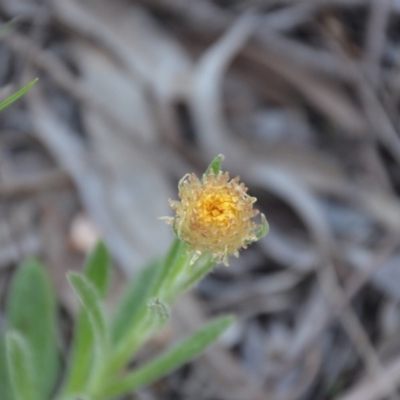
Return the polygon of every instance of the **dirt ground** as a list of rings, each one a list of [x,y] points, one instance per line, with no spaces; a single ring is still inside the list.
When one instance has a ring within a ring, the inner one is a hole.
[[[149,344],[141,357],[145,357],[198,326],[210,316],[225,312],[236,314],[238,321],[217,345],[196,361],[131,398],[142,400],[357,400],[399,399],[400,367],[400,0],[0,0],[0,100],[37,76],[40,83],[26,96],[0,114],[0,330],[5,327],[4,303],[12,274],[23,259],[33,254],[45,262],[59,298],[62,332],[60,347],[66,355],[77,304],[64,275],[70,269],[80,269],[85,255],[99,236],[108,244],[114,260],[114,275],[110,309],[127,279],[150,258],[165,253],[173,234],[157,216],[172,215],[166,200],[177,197],[176,183],[186,172],[202,173],[209,162],[220,153],[225,155],[224,169],[241,176],[271,225],[268,236],[233,260],[228,268],[221,266],[175,307],[171,326]]]

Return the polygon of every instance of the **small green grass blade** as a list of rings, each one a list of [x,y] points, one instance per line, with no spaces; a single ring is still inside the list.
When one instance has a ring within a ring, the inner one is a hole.
[[[0,102],[0,111],[7,107],[17,100],[30,90],[37,82],[39,78],[35,78],[35,79],[26,85],[24,86],[16,92],[4,100]]]

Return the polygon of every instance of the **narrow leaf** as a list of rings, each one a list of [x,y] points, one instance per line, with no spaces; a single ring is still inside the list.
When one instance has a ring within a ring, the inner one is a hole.
[[[103,393],[101,398],[106,399],[110,397],[117,396],[130,393],[137,388],[148,385],[173,371],[197,356],[217,339],[234,321],[231,316],[225,316],[216,319],[210,322],[181,343],[170,349],[160,356],[143,366],[110,384]]]
[[[100,241],[95,247],[88,257],[86,261],[85,270],[85,274],[89,280],[99,292],[101,297],[103,298],[106,296],[108,289],[110,273],[110,256],[108,251],[104,243]]]
[[[79,313],[76,323],[69,364],[69,372],[64,385],[64,394],[69,395],[74,395],[83,391],[87,385],[95,364],[94,333],[87,310],[83,307]],[[97,290],[102,299],[107,295],[110,272],[110,256],[103,242],[99,242],[89,256],[86,262],[85,274],[88,279]]]
[[[110,373],[115,373],[124,367],[138,349],[149,337],[155,331],[161,326],[162,320],[149,309],[148,302],[152,297],[156,297],[154,293],[158,294],[162,281],[162,277],[166,276],[167,264],[165,260],[162,262],[158,261],[154,261],[142,270],[138,276],[132,280],[118,308],[113,325],[113,338],[114,348],[109,365],[109,369]],[[179,241],[175,241],[167,257],[167,260],[174,258],[179,247]]]
[[[37,78],[32,81],[4,100],[0,102],[0,111],[10,105],[21,97],[26,93],[37,83],[38,79],[39,78]]]
[[[214,175],[218,175],[219,171],[220,173],[222,163],[224,160],[224,155],[220,154],[212,160],[212,161],[206,170],[205,175],[209,175],[212,171]]]
[[[87,320],[90,325],[93,339],[92,343],[87,343],[93,351],[93,356],[91,369],[91,373],[85,386],[87,386],[87,390],[89,391],[98,386],[99,373],[104,370],[107,360],[109,347],[109,337],[105,317],[103,312],[101,299],[97,289],[95,287],[84,275],[77,273],[71,272],[67,274],[68,280],[76,293],[83,306],[83,307],[87,314]]]
[[[67,379],[64,385],[64,394],[71,395],[79,392],[85,389],[88,383],[95,364],[95,345],[94,338],[95,336],[91,322],[90,322],[87,310],[83,308],[80,311],[76,324],[74,337],[72,345],[72,349],[71,358],[69,364],[69,371]]]
[[[35,260],[29,260],[19,267],[13,280],[7,303],[7,311],[10,328],[22,334],[32,351],[32,357],[34,365],[35,382],[37,382],[37,398],[46,400],[53,389],[59,373],[59,357],[57,348],[56,303],[50,281],[44,268]]]
[[[15,400],[39,400],[43,399],[38,393],[38,383],[34,375],[34,370],[33,355],[27,341],[21,335],[16,332],[11,332],[6,335],[6,346],[8,369],[11,385]]]
[[[153,284],[156,277],[161,266],[159,260],[154,260],[140,271],[138,275],[133,277],[130,282],[121,299],[120,303],[117,308],[112,326],[112,335],[113,343],[116,343],[130,335],[132,330],[137,323],[137,319],[140,312],[146,305],[151,295]]]
[[[269,230],[269,225],[266,219],[264,214],[261,214],[261,224],[259,229],[256,233],[257,240],[259,240],[268,234]]]
[[[70,283],[87,312],[95,337],[97,344],[96,348],[99,355],[102,355],[106,349],[107,341],[107,332],[104,313],[102,309],[101,300],[97,290],[91,282],[86,277],[81,274],[72,272],[68,274],[68,279]]]
[[[4,335],[0,334],[0,392],[2,400],[12,400],[11,393],[10,381],[8,371],[7,365],[6,348],[5,339]]]

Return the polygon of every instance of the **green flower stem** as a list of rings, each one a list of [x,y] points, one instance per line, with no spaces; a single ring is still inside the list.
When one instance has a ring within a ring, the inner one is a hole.
[[[204,277],[208,273],[215,267],[216,263],[212,257],[210,253],[205,253],[198,259],[193,267],[189,272],[181,284],[179,292],[182,293],[187,291]]]
[[[186,277],[188,273],[193,266],[189,265],[194,253],[186,251],[188,246],[185,243],[181,242],[182,244],[180,248],[176,258],[172,264],[169,269],[169,273],[165,277],[160,288],[158,295],[161,299],[165,301],[169,304],[172,304],[183,292],[179,290],[182,282]]]
[[[179,239],[175,239],[165,259],[163,267],[152,292],[152,297],[159,297],[163,300],[167,300],[167,295],[177,277],[184,267],[189,263],[191,256],[187,251],[188,245]]]
[[[161,298],[169,304],[173,304],[177,298],[204,277],[216,264],[210,253],[203,253],[191,266],[190,263],[194,256],[194,252],[187,252],[188,245],[185,243],[179,240],[180,244],[178,248],[174,259],[163,278],[158,292],[155,296]]]
[[[179,254],[180,254],[183,243],[179,239],[175,238],[171,245],[169,250],[167,254],[164,259],[163,266],[160,270],[160,273],[156,281],[152,290],[153,294],[159,292],[160,288],[163,284],[165,277],[168,275],[170,266],[174,263]]]

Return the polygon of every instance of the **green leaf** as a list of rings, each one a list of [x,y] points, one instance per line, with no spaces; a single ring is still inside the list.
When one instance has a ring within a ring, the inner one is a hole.
[[[162,325],[162,321],[148,306],[148,301],[153,297],[158,297],[159,291],[162,286],[163,278],[168,274],[168,267],[179,251],[180,245],[180,241],[176,240],[172,245],[166,259],[162,261],[156,260],[151,263],[140,272],[138,276],[133,278],[117,310],[113,325],[113,338],[114,348],[109,365],[109,374],[117,373],[133,356],[138,349],[149,337],[156,329]]]
[[[256,237],[258,241],[268,234],[269,230],[269,225],[266,219],[264,214],[261,214],[261,224],[257,232],[256,233]]]
[[[69,362],[69,373],[64,385],[64,394],[69,395],[74,395],[82,391],[86,388],[95,364],[94,333],[87,310],[83,307],[79,313],[76,323],[73,339],[70,361]],[[86,262],[85,275],[97,290],[101,297],[105,299],[108,289],[108,285],[110,274],[110,256],[104,243],[99,242],[89,256]]]
[[[0,391],[2,400],[12,400],[13,398],[10,390],[11,390],[9,377],[7,365],[6,350],[5,338],[4,335],[0,334]]]
[[[234,319],[230,316],[224,316],[211,321],[184,341],[168,350],[160,356],[134,371],[115,381],[108,386],[99,398],[105,399],[130,393],[134,390],[144,386],[148,385],[173,371],[197,356],[210,345],[233,323]]]
[[[212,160],[212,161],[206,170],[205,175],[209,175],[212,171],[215,176],[220,172],[222,163],[224,160],[224,155],[220,154]]]
[[[150,299],[155,280],[161,266],[159,260],[154,260],[142,269],[137,276],[133,277],[124,293],[118,306],[115,315],[112,325],[112,337],[113,343],[117,343],[124,339],[131,334],[132,329],[137,325],[137,320],[141,310],[146,306],[148,300]]]
[[[64,385],[63,393],[66,395],[76,394],[86,389],[95,365],[95,358],[94,339],[95,335],[86,309],[81,309],[76,323],[71,352],[71,357],[69,363],[69,371],[67,379]]]
[[[85,268],[85,274],[89,280],[99,292],[101,297],[104,299],[108,291],[109,282],[110,274],[110,256],[108,251],[104,243],[100,241],[95,247],[88,257],[86,261]]]
[[[32,356],[34,367],[35,381],[37,385],[37,397],[41,400],[47,398],[53,389],[59,373],[59,357],[57,348],[56,311],[56,302],[49,278],[44,268],[36,260],[28,260],[19,267],[14,277],[7,302],[7,312],[10,329],[21,333],[32,350]]]
[[[92,327],[95,338],[95,342],[96,356],[100,358],[95,361],[100,363],[107,349],[108,339],[108,333],[100,297],[98,291],[92,283],[83,275],[78,273],[70,272],[67,276],[70,283],[76,293],[88,315],[88,319]]]
[[[33,357],[32,350],[29,346],[28,342],[18,332],[11,332],[6,334],[6,348],[8,368],[11,385],[15,400],[43,400],[38,391],[38,382],[34,372],[35,365],[33,361]]]
[[[17,100],[26,93],[37,83],[38,79],[39,78],[37,78],[32,81],[4,100],[0,102],[0,111],[10,105]]]
[[[79,298],[87,315],[86,320],[89,324],[92,332],[91,343],[86,342],[86,345],[90,346],[90,350],[84,349],[88,354],[92,351],[93,358],[90,370],[90,374],[85,385],[85,393],[90,391],[99,385],[99,377],[103,380],[102,372],[107,364],[109,345],[109,333],[102,307],[102,304],[99,292],[93,284],[83,275],[78,273],[71,272],[67,274],[68,280]]]

